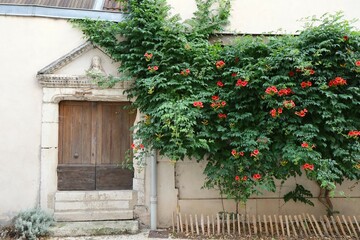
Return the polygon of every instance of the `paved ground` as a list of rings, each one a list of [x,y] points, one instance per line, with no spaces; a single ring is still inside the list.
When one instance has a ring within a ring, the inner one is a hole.
[[[49,239],[51,240],[140,240],[145,239],[158,240],[171,239],[171,237],[153,238],[149,238],[149,230],[142,230],[141,232],[137,234],[127,235],[122,235],[102,236],[94,236],[74,237],[55,237]],[[176,239],[179,240],[181,239]]]

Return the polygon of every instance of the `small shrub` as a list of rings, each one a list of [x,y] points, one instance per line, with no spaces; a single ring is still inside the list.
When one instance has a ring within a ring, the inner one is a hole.
[[[14,219],[15,229],[18,235],[22,237],[30,240],[34,240],[38,237],[47,235],[49,231],[49,228],[53,222],[53,217],[44,211],[38,208],[22,211]]]

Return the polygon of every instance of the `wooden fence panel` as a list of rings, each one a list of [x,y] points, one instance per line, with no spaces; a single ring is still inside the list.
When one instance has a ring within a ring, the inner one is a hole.
[[[325,237],[336,238],[344,238],[359,239],[360,229],[357,216],[338,216],[332,217],[322,216],[317,219],[314,215],[306,214],[290,216],[292,215],[268,215],[268,216],[236,214],[224,213],[213,215],[172,213],[172,232],[180,234],[203,236],[211,237],[212,235],[221,237],[224,236],[236,238],[235,236],[246,237],[272,237],[285,239],[290,238],[302,238],[315,237],[321,239]]]

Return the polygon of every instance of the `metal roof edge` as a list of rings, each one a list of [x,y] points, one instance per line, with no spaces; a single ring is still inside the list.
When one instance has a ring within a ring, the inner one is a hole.
[[[119,22],[123,20],[125,15],[124,13],[110,12],[88,9],[74,9],[54,7],[28,5],[25,5],[0,4],[0,16],[18,16],[39,17],[43,17],[61,19],[80,19],[87,18],[97,20],[106,20],[110,21]]]

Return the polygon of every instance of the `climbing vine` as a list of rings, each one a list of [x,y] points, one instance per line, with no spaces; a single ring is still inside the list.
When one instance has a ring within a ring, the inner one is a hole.
[[[169,16],[170,9],[165,0],[130,1],[130,13],[123,22],[117,23],[103,21],[81,20],[74,21],[91,41],[103,47],[117,61],[121,62],[120,70],[122,78],[110,78],[101,84],[112,86],[116,81],[134,79],[133,85],[127,92],[130,97],[136,99],[133,106],[141,111],[145,117],[137,126],[135,150],[140,151],[144,148],[153,148],[176,162],[186,157],[209,160],[205,169],[206,181],[204,186],[220,189],[221,193],[238,201],[245,201],[253,194],[264,190],[275,191],[275,179],[285,180],[290,177],[304,174],[328,192],[334,190],[336,184],[341,184],[345,179],[360,180],[360,79],[360,33],[354,30],[349,22],[342,19],[341,15],[325,16],[320,19],[311,19],[298,36],[286,35],[266,38],[246,36],[240,37],[234,44],[226,46],[209,42],[209,37],[220,30],[227,23],[230,11],[230,2],[225,0],[197,0],[198,10],[191,19],[181,23],[178,16]],[[305,203],[310,193],[299,185],[289,196]]]

